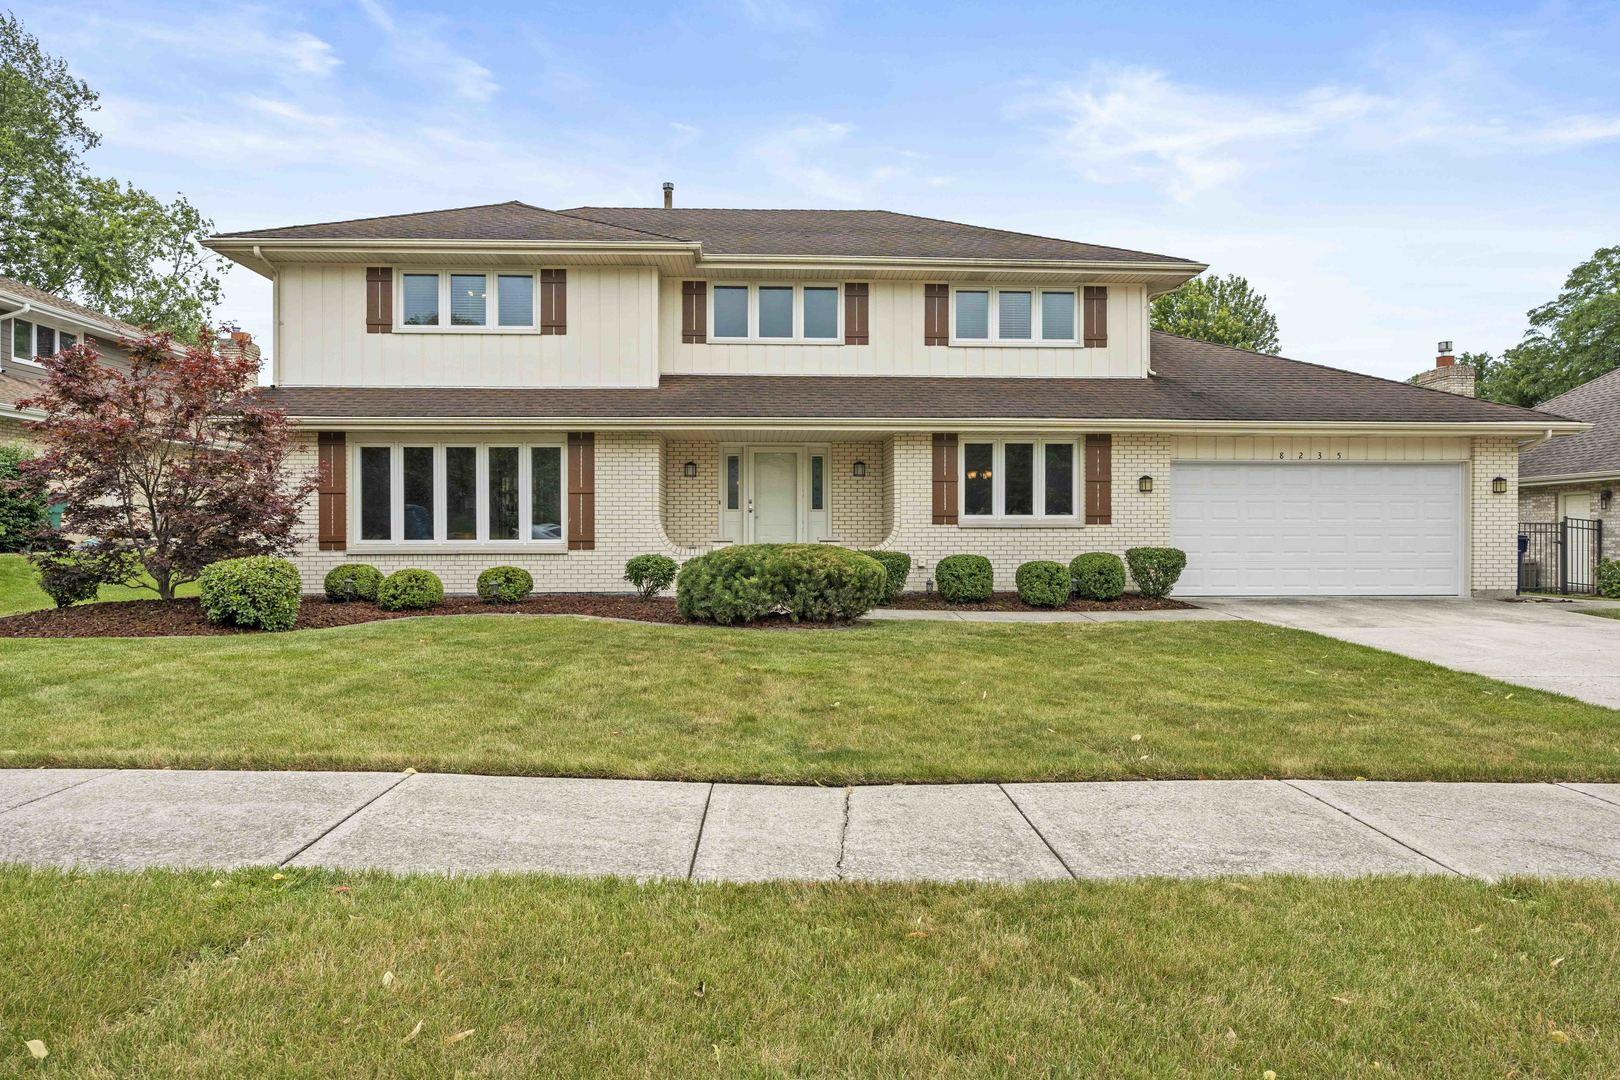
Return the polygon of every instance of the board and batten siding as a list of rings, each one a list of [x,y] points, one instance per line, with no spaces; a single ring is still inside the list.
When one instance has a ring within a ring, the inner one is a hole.
[[[542,336],[540,330],[494,333],[401,331],[367,334],[365,265],[309,265],[286,266],[279,274],[278,382],[282,385],[507,387],[512,386],[656,386],[658,378],[657,348],[658,280],[656,269],[636,267],[569,267],[567,278],[567,332]]]
[[[1032,346],[928,346],[924,344],[924,282],[874,281],[869,284],[869,345],[682,342],[682,281],[668,277],[660,282],[659,345],[661,371],[673,374],[755,374],[1082,377],[1133,377],[1147,374],[1149,309],[1144,286],[1109,285],[1108,312],[1109,344],[1102,348]]]

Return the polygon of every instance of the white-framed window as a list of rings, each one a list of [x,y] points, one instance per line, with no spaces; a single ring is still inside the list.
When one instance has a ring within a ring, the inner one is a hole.
[[[1065,346],[1077,344],[1079,290],[1075,288],[962,286],[951,289],[951,345]]]
[[[391,442],[358,442],[355,448],[351,474],[356,478],[352,534],[357,546],[411,544],[539,545],[566,551],[564,480],[565,453],[562,441],[461,441],[406,440]]]
[[[538,274],[529,271],[429,270],[406,269],[397,274],[395,303],[397,331],[474,332],[534,332],[536,328]]]
[[[11,319],[12,349],[13,359],[36,364],[43,358],[72,347],[79,342],[78,336],[73,333],[23,319]]]
[[[962,439],[960,451],[960,520],[1015,523],[1041,521],[1078,522],[1080,499],[1080,453],[1077,439]]]
[[[711,342],[838,344],[843,340],[842,285],[817,283],[722,283],[714,283],[709,289],[708,336]]]

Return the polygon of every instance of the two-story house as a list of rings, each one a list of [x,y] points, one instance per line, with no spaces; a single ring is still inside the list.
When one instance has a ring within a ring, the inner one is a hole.
[[[1004,589],[1021,561],[1171,543],[1189,552],[1182,594],[1456,594],[1513,588],[1517,462],[1521,445],[1582,426],[1554,416],[1150,331],[1149,302],[1205,269],[1196,261],[879,211],[677,209],[665,207],[546,210],[519,202],[219,235],[210,247],[274,282],[273,400],[305,433],[302,466],[322,466],[324,484],[308,510],[309,541],[296,558],[312,591],[329,568],[347,560],[434,569],[452,591],[470,591],[480,569],[505,562],[530,569],[538,590],[621,591],[624,561],[646,551],[686,558],[729,543],[803,541],[903,550],[915,557],[912,587],[923,588],[939,558],[961,551],[989,555]]]

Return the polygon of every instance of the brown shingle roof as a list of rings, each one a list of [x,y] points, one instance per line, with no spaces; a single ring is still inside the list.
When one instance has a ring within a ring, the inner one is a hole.
[[[1542,404],[1541,409],[1594,424],[1592,430],[1573,436],[1557,438],[1524,452],[1520,459],[1520,479],[1565,475],[1608,472],[1620,475],[1620,368]]]
[[[268,391],[271,403],[302,417],[428,417],[526,419],[705,419],[1042,420],[1141,419],[1335,423],[1534,422],[1558,417],[1325,367],[1218,346],[1155,332],[1152,341],[1154,378],[1042,378],[664,375],[658,387],[617,389],[281,387]]]
[[[15,407],[19,401],[35,396],[42,388],[39,381],[21,377],[11,372],[0,372],[0,406]]]
[[[139,337],[143,332],[139,327],[109,316],[71,300],[45,291],[8,277],[0,276],[0,294],[17,297],[24,301],[50,306],[71,315],[80,317],[93,324],[102,326],[122,337]]]
[[[678,239],[559,213],[513,200],[504,203],[230,233],[231,237],[271,239],[481,240],[613,242],[645,243]]]

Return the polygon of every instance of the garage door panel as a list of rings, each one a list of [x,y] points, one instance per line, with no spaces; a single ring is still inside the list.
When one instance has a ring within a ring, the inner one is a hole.
[[[1463,547],[1462,468],[1456,464],[1178,463],[1172,467],[1171,542],[1188,551],[1188,565],[1178,591],[1188,595],[1454,595],[1461,592]]]

